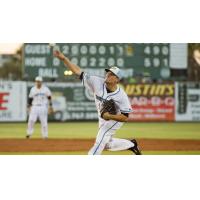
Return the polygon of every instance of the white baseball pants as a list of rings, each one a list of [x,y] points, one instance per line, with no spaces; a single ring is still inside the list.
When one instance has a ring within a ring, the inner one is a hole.
[[[117,151],[126,150],[134,146],[134,145],[131,141],[124,139],[113,138],[113,134],[114,135],[116,130],[118,130],[121,126],[119,122],[113,121],[104,121],[106,122],[102,123],[100,128],[99,129],[94,146],[92,147],[88,153],[88,155],[100,155],[104,149],[106,149],[112,151]]]
[[[34,125],[38,118],[40,120],[41,124],[41,133],[43,138],[47,138],[48,136],[48,122],[47,124],[48,116],[48,110],[47,106],[32,106],[31,109],[29,116],[28,124],[27,135],[31,136],[33,134],[34,130]]]

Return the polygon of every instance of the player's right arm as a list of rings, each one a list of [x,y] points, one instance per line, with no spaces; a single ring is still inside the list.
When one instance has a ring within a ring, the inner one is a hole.
[[[66,66],[75,74],[79,76],[80,76],[82,72],[81,73],[81,68],[78,66],[74,64],[65,56],[64,55],[64,54],[57,50],[55,51],[54,52],[54,56],[58,58],[59,59],[64,62],[65,66]]]
[[[33,88],[31,88],[28,99],[28,105],[27,106],[28,112],[29,114],[32,106],[33,98]]]
[[[85,87],[91,89],[93,93],[94,92],[98,90],[99,90],[99,84],[101,88],[102,86],[104,81],[105,80],[101,78],[96,76],[92,76],[82,71],[80,67],[75,64],[72,63],[64,54],[57,50],[55,51],[54,52],[54,56],[63,61],[66,66],[67,67],[75,74],[79,77]]]

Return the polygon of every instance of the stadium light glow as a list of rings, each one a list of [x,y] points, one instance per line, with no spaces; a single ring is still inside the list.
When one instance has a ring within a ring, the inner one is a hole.
[[[73,75],[73,72],[71,71],[66,70],[64,73],[65,76],[69,76]]]

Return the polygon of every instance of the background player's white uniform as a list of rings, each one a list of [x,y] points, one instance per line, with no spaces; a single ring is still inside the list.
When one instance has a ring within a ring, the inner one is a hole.
[[[48,137],[48,121],[47,123],[48,117],[48,97],[52,96],[51,95],[51,92],[47,86],[42,85],[41,88],[37,88],[36,86],[32,87],[30,91],[29,98],[33,98],[32,104],[29,116],[28,127],[27,132],[28,136],[31,136],[33,134],[34,130],[34,125],[38,118],[40,120],[41,124],[41,131],[43,139]]]
[[[113,120],[109,120],[107,121],[100,117],[100,111],[103,100],[108,100],[112,99],[115,101],[117,108],[118,113],[130,113],[132,112],[132,108],[128,99],[128,95],[124,92],[122,88],[118,87],[116,91],[108,94],[105,83],[105,79],[95,76],[90,76],[89,74],[85,73],[84,72],[82,79],[83,85],[87,88],[93,91],[95,100],[95,102],[99,117],[99,129],[94,146],[91,149],[88,154],[91,155],[96,155],[101,154],[101,152],[105,149],[112,151],[126,150],[134,146],[134,144],[130,141],[129,140],[113,138],[115,131],[119,129],[123,124],[122,122],[118,122]]]

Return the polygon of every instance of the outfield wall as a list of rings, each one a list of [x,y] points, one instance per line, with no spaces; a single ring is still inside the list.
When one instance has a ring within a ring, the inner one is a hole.
[[[131,104],[133,108],[134,112],[130,114],[130,121],[174,121],[175,119],[175,89],[174,84],[129,84],[124,86],[124,91],[128,94]]]
[[[27,117],[27,86],[26,82],[18,81],[14,82],[10,81],[0,81],[0,121],[6,122],[19,121],[25,121]]]
[[[200,83],[183,83],[175,82],[177,83],[163,84],[131,84],[121,85],[128,95],[134,111],[130,116],[130,121],[200,121]],[[44,83],[52,90],[53,100],[54,114],[49,117],[50,120],[55,121],[82,120],[97,120],[97,114],[92,93],[84,88],[81,83]],[[27,82],[29,83],[19,81],[15,82],[0,81],[0,121],[4,122],[19,121],[26,121],[27,117],[27,111],[26,107],[28,94],[31,87],[35,84],[32,82]]]

